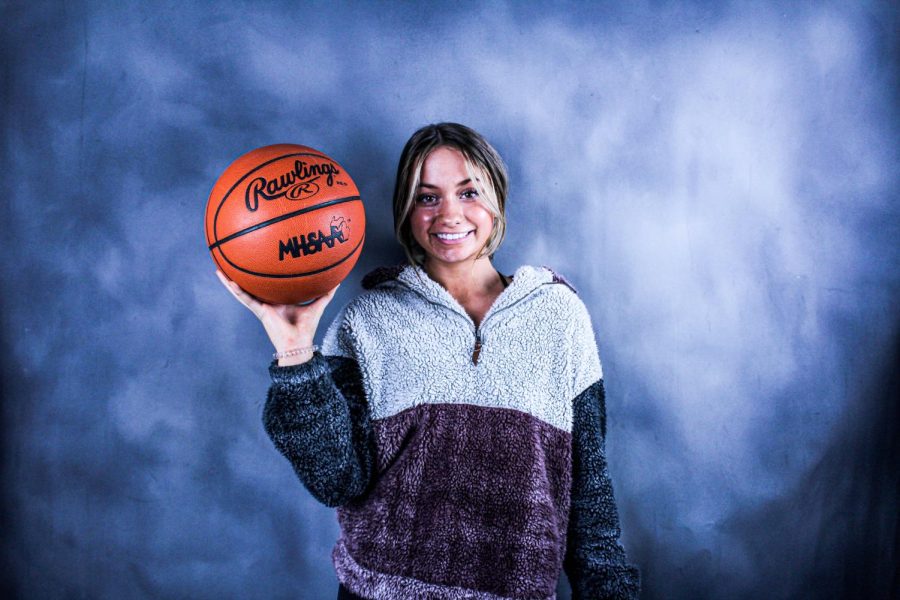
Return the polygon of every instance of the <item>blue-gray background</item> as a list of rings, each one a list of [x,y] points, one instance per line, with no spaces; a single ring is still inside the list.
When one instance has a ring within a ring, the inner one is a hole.
[[[898,9],[891,2],[757,3],[653,2],[594,4],[475,4],[235,2],[3,2],[2,38],[3,152],[2,206],[3,588],[21,598],[226,597],[331,598],[337,585],[328,557],[337,532],[334,514],[311,499],[265,436],[260,421],[270,346],[259,323],[221,288],[204,245],[203,214],[211,183],[230,161],[251,148],[277,142],[303,143],[330,153],[352,174],[362,190],[369,217],[365,254],[324,317],[329,323],[368,268],[402,259],[392,234],[389,200],[398,153],[414,128],[448,119],[472,125],[494,143],[511,167],[510,234],[496,261],[505,273],[524,263],[551,265],[575,282],[593,317],[608,389],[610,459],[629,557],[643,569],[646,598],[885,597],[898,589],[898,381],[900,218],[898,214]]]

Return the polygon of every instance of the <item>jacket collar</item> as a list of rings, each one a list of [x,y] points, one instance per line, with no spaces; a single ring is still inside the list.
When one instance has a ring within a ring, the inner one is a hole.
[[[420,266],[399,265],[394,267],[382,267],[371,272],[363,278],[363,288],[370,289],[381,285],[400,284],[416,292],[430,302],[441,305],[457,312],[470,319],[464,308],[458,302],[444,287],[430,277]],[[564,279],[546,267],[523,265],[515,271],[512,281],[497,298],[485,316],[483,321],[496,312],[512,305],[534,292],[543,285],[553,283],[567,283]]]

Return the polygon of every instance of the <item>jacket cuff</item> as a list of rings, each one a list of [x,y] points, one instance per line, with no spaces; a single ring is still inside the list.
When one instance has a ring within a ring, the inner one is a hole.
[[[273,360],[268,367],[269,372],[273,385],[280,386],[297,386],[319,378],[329,373],[328,363],[320,352],[315,352],[309,361],[301,364],[286,366],[278,366],[277,360]]]
[[[615,565],[604,569],[600,572],[577,583],[571,581],[573,590],[572,600],[635,600],[639,597],[641,586],[640,572],[636,567],[629,565]]]

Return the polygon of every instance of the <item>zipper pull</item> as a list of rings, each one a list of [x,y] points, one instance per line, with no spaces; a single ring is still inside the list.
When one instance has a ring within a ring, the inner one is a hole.
[[[481,349],[482,345],[480,335],[476,330],[476,336],[475,345],[473,351],[472,360],[473,364],[478,365],[478,359]]]

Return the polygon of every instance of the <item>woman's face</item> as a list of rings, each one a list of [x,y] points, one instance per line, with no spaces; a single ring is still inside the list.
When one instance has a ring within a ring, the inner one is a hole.
[[[421,171],[420,183],[415,193],[415,204],[410,217],[410,225],[414,238],[427,254],[426,262],[451,264],[475,259],[488,240],[493,229],[493,216],[481,202],[477,190],[467,171],[464,157],[459,151],[448,147],[438,147],[427,156]]]

